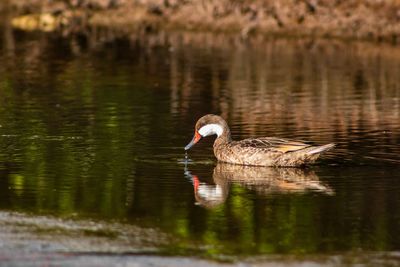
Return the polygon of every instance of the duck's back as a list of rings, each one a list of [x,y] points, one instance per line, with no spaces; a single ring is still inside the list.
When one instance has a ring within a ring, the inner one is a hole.
[[[322,146],[314,146],[300,141],[271,137],[264,137],[262,138],[251,138],[238,141],[231,141],[231,142],[214,146],[214,151],[215,155],[219,161],[227,162],[237,164],[260,166],[288,166],[295,167],[314,162],[322,152],[332,148],[335,144],[330,144]]]

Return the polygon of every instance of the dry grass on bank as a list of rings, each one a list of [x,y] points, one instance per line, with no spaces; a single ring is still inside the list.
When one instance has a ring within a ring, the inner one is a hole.
[[[19,14],[44,14],[53,16],[51,29],[56,29],[60,27],[72,27],[76,28],[90,26],[116,27],[137,29],[139,27],[155,30],[162,28],[222,32],[231,32],[238,33],[245,37],[253,33],[272,34],[296,36],[314,36],[382,40],[396,42],[400,41],[400,0],[334,0],[293,0],[273,1],[251,0],[110,0],[58,0],[54,1],[24,0],[9,0],[2,6]],[[20,28],[24,28],[24,23],[15,23]],[[41,20],[40,16],[35,20]]]

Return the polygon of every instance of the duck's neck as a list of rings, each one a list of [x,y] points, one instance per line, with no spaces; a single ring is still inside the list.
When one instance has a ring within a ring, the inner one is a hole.
[[[232,141],[230,129],[227,127],[225,127],[221,135],[216,138],[214,142],[214,147],[218,147],[218,146],[226,144]]]

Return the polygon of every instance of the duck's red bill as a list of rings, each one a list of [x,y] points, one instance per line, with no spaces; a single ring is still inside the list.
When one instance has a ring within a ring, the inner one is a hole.
[[[189,144],[187,145],[186,145],[184,149],[187,150],[188,150],[199,141],[200,141],[200,140],[202,137],[196,130],[193,138]]]

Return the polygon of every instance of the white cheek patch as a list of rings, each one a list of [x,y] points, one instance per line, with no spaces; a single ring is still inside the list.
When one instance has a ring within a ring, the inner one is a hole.
[[[223,129],[220,125],[216,124],[207,124],[199,129],[199,131],[198,131],[201,136],[204,137],[215,134],[217,134],[217,136],[219,136],[223,133]]]

